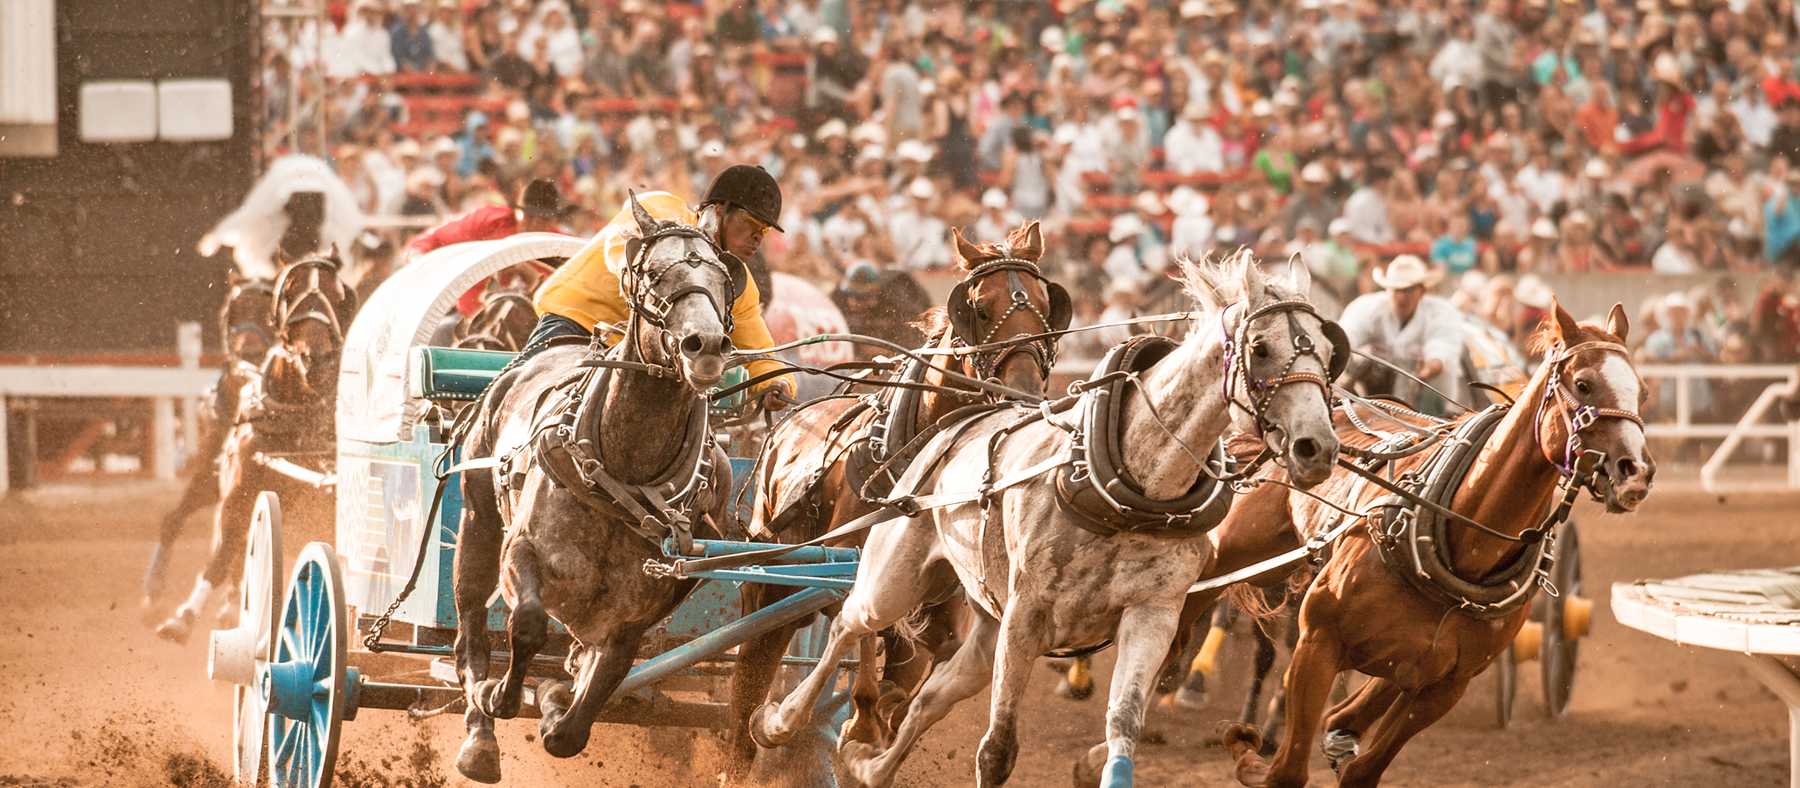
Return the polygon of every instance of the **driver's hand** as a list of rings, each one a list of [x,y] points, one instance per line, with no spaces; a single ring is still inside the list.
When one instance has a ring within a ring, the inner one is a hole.
[[[1443,371],[1443,366],[1440,360],[1434,359],[1428,359],[1423,361],[1418,370],[1418,376],[1428,381],[1437,376]]]
[[[761,407],[768,412],[777,412],[785,409],[796,402],[784,387],[777,386],[764,392],[761,399]]]

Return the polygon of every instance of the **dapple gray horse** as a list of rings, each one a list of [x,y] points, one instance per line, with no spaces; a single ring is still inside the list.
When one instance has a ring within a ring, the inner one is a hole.
[[[556,617],[575,639],[565,665],[574,682],[550,678],[536,687],[543,747],[555,757],[573,757],[585,748],[593,722],[633,663],[642,635],[689,594],[695,582],[658,579],[640,570],[645,560],[664,557],[642,521],[627,512],[650,491],[651,508],[666,524],[673,511],[696,524],[723,522],[728,486],[726,458],[711,442],[704,395],[724,374],[731,306],[746,274],[735,260],[728,265],[711,242],[713,228],[656,221],[631,197],[638,226],[621,279],[632,313],[624,338],[596,369],[585,345],[552,347],[497,377],[482,401],[464,445],[464,457],[500,457],[496,469],[465,471],[455,584],[458,611],[457,664],[467,701],[468,735],[456,763],[463,775],[482,782],[499,781],[499,757],[492,720],[518,714],[526,671],[547,640],[548,617]],[[511,663],[503,678],[488,679],[488,601],[498,582],[510,610]],[[662,481],[673,477],[681,491],[669,494]],[[571,453],[565,465],[558,466],[557,446]],[[597,492],[587,482],[609,475]]]
[[[752,730],[766,747],[782,745],[806,722],[840,658],[860,639],[894,625],[958,580],[977,610],[976,621],[958,651],[924,683],[887,751],[856,742],[841,749],[844,772],[863,785],[886,786],[923,732],[997,676],[989,725],[977,753],[979,786],[1001,785],[1011,773],[1017,750],[1017,708],[1036,659],[1050,650],[1089,646],[1111,639],[1118,647],[1107,716],[1107,768],[1117,783],[1126,785],[1153,677],[1169,649],[1186,592],[1211,549],[1205,537],[1118,531],[1103,535],[1087,529],[1056,493],[1056,474],[1033,471],[1066,456],[1069,433],[1031,408],[1011,416],[987,417],[965,429],[948,429],[919,453],[926,459],[911,466],[895,489],[925,496],[971,493],[980,479],[994,480],[989,501],[953,504],[876,526],[869,536],[856,583],[835,621],[819,666],[779,705],[759,708]],[[1123,388],[1122,465],[1150,500],[1179,500],[1202,480],[1206,453],[1229,427],[1261,431],[1279,449],[1297,484],[1313,485],[1328,477],[1337,451],[1327,403],[1327,350],[1336,345],[1305,301],[1310,282],[1303,266],[1291,266],[1287,280],[1266,276],[1246,251],[1218,263],[1181,262],[1181,272],[1200,309],[1185,340]],[[1228,291],[1242,293],[1230,306]]]

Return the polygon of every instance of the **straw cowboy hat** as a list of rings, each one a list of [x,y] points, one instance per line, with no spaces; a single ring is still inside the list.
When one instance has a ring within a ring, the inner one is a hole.
[[[1440,272],[1427,266],[1425,262],[1415,255],[1404,254],[1395,258],[1384,268],[1374,272],[1373,279],[1376,285],[1387,290],[1400,290],[1419,285],[1431,286],[1438,280]]]

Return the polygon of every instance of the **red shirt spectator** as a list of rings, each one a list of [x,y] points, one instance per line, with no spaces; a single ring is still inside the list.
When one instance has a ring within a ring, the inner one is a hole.
[[[405,247],[409,259],[455,243],[504,238],[522,232],[561,232],[560,220],[570,209],[562,204],[554,182],[540,178],[527,185],[520,199],[521,208],[499,205],[478,208],[415,237]],[[485,280],[464,293],[457,301],[457,310],[465,315],[472,315],[480,308],[481,296],[489,282]]]

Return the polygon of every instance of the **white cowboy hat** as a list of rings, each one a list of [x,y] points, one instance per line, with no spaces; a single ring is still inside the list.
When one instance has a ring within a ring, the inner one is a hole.
[[[1330,179],[1330,173],[1322,162],[1314,161],[1302,168],[1300,175],[1303,182],[1321,184],[1328,183]]]
[[[726,152],[725,146],[723,142],[717,139],[711,139],[702,144],[698,153],[699,157],[704,158],[714,158],[723,157]]]
[[[1514,289],[1514,298],[1522,305],[1538,309],[1549,309],[1553,298],[1553,292],[1543,280],[1534,275],[1525,275],[1519,279]]]
[[[1126,297],[1135,300],[1140,295],[1141,285],[1134,278],[1120,277],[1109,282],[1104,291],[1104,300],[1109,303],[1115,300]]]
[[[932,146],[926,143],[915,140],[908,140],[901,143],[895,151],[900,158],[920,163],[930,162],[934,152]]]
[[[1146,229],[1144,223],[1136,214],[1128,213],[1118,215],[1112,220],[1108,234],[1109,240],[1114,243],[1120,243],[1138,236]]]
[[[865,122],[852,129],[849,136],[852,141],[864,145],[885,145],[887,141],[887,135],[882,126],[873,122]]]
[[[929,179],[922,177],[913,179],[908,188],[908,194],[912,197],[925,200],[932,199],[936,194],[935,187]]]
[[[1349,233],[1353,227],[1348,219],[1340,217],[1332,220],[1327,227],[1328,235],[1332,236],[1336,236]]]
[[[431,154],[435,156],[439,154],[447,153],[460,154],[461,150],[459,145],[451,137],[439,137],[432,143],[431,150]]]
[[[1583,173],[1586,177],[1596,180],[1604,179],[1610,176],[1610,167],[1603,159],[1593,158],[1588,161],[1584,166]]]
[[[815,134],[815,139],[822,142],[833,137],[844,137],[848,131],[847,125],[840,119],[833,118],[827,121],[819,127]]]
[[[1056,26],[1046,27],[1040,34],[1039,43],[1043,49],[1062,53],[1066,46],[1066,37],[1062,29]]]
[[[1535,220],[1531,226],[1531,233],[1534,238],[1549,240],[1555,240],[1558,236],[1557,228],[1552,220],[1546,217],[1540,217]]]
[[[839,39],[837,31],[829,26],[822,25],[811,35],[811,40],[814,45],[833,44],[838,43]]]
[[[1006,193],[997,187],[990,187],[982,194],[981,203],[983,207],[997,209],[1003,209],[1007,207],[1008,203],[1008,199]]]
[[[1209,207],[1198,191],[1184,184],[1173,189],[1165,201],[1170,210],[1179,216],[1203,215]],[[1198,212],[1195,209],[1195,200],[1201,201]]]
[[[1416,255],[1404,254],[1395,258],[1385,267],[1374,272],[1373,279],[1376,285],[1387,290],[1398,290],[1420,285],[1428,286],[1435,283],[1439,276],[1439,272],[1429,266]]]
[[[874,160],[878,161],[884,159],[886,155],[884,148],[880,145],[876,144],[868,144],[861,148],[856,157],[856,163],[860,164],[866,161]]]
[[[1138,193],[1134,198],[1132,203],[1134,210],[1145,216],[1155,216],[1163,214],[1167,209],[1163,201],[1155,191],[1146,190]]]
[[[1476,296],[1480,295],[1490,282],[1490,278],[1485,272],[1478,270],[1471,270],[1464,273],[1458,281],[1457,289],[1469,295]]]

